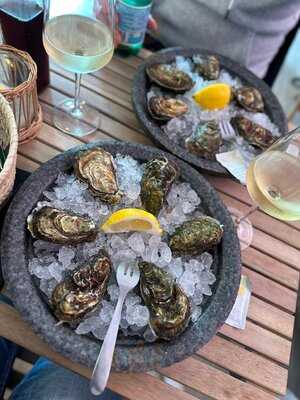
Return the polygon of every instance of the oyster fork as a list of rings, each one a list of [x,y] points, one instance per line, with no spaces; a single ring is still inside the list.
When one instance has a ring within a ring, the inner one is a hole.
[[[219,125],[221,132],[223,138],[227,140],[231,140],[232,139],[236,136],[235,131],[233,127],[230,122],[225,120],[221,120],[219,123]]]
[[[136,264],[121,263],[118,267],[116,276],[119,287],[119,296],[117,304],[110,324],[106,334],[98,357],[94,368],[90,384],[90,388],[93,395],[98,395],[102,393],[106,387],[111,367],[119,326],[121,318],[121,314],[124,301],[129,291],[133,289],[138,284],[140,273]]]

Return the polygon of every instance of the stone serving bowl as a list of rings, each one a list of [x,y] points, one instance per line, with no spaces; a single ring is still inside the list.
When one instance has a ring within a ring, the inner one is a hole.
[[[218,219],[224,226],[224,236],[221,243],[215,251],[214,271],[217,279],[212,287],[213,295],[207,298],[203,308],[203,313],[195,323],[190,323],[185,332],[171,342],[159,341],[152,343],[147,343],[142,340],[133,337],[129,339],[119,335],[115,352],[113,367],[114,371],[142,371],[167,366],[192,354],[211,339],[226,319],[230,312],[235,300],[240,280],[240,251],[234,225],[229,213],[216,192],[202,176],[188,165],[172,156],[154,148],[145,146],[113,141],[103,141],[77,147],[54,158],[43,165],[27,179],[13,200],[7,213],[3,229],[1,241],[1,261],[5,279],[10,294],[16,307],[24,318],[29,322],[35,332],[60,353],[76,362],[81,363],[89,367],[93,367],[102,343],[90,336],[80,336],[66,325],[57,326],[57,321],[52,314],[34,280],[28,271],[28,259],[32,250],[32,239],[26,228],[26,219],[28,215],[42,196],[43,191],[53,184],[59,172],[71,170],[75,155],[80,151],[97,146],[100,146],[114,155],[118,153],[127,154],[141,161],[145,161],[163,155],[176,162],[180,169],[182,180],[189,182],[201,198],[205,212]]]
[[[240,64],[215,52],[199,48],[184,49],[179,48],[171,48],[157,52],[140,65],[134,77],[132,89],[132,101],[135,112],[145,131],[157,145],[167,150],[205,172],[221,175],[229,175],[229,172],[220,164],[215,160],[209,160],[192,154],[183,147],[170,140],[167,135],[163,132],[159,123],[150,116],[147,106],[147,93],[151,85],[145,71],[148,66],[158,63],[172,63],[177,55],[188,57],[198,54],[205,56],[214,54],[219,58],[221,66],[229,72],[234,77],[239,77],[243,84],[255,87],[261,92],[264,100],[266,113],[270,118],[272,122],[278,126],[279,130],[284,135],[287,131],[287,120],[280,104],[268,85]]]

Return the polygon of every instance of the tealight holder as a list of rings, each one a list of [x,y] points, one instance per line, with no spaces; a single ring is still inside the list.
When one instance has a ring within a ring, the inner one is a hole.
[[[8,101],[13,111],[17,126],[20,144],[26,143],[34,138],[38,133],[38,131],[42,124],[42,112],[38,100],[36,84],[37,72],[37,66],[29,54],[25,52],[8,45],[0,45],[0,92]]]

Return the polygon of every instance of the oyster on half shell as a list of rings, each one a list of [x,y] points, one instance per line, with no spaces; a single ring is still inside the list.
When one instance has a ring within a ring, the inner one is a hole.
[[[150,98],[148,103],[148,107],[150,115],[155,119],[163,121],[167,121],[175,117],[180,117],[188,111],[188,106],[184,101],[177,99],[165,96],[154,96]]]
[[[27,217],[27,226],[33,237],[35,238],[60,244],[75,244],[87,241],[91,241],[95,240],[97,233],[97,229],[93,220],[86,216],[79,215],[73,212],[61,210],[49,206],[45,206],[35,210]]]
[[[180,287],[175,283],[169,274],[153,264],[145,262],[140,262],[139,266],[141,274],[140,281],[140,289],[141,295],[150,313],[150,325],[155,334],[160,338],[166,340],[170,340],[182,333],[189,323],[191,312],[189,299]]]
[[[170,236],[169,245],[172,251],[177,254],[184,255],[200,254],[205,251],[209,250],[215,246],[221,241],[223,234],[223,228],[217,220],[208,216],[202,216],[185,222],[175,229],[174,233]]]
[[[153,159],[146,163],[141,183],[141,194],[140,194],[143,207],[149,212],[156,216],[158,215],[164,203],[167,194],[170,189],[172,184],[178,176],[179,174],[177,166],[166,158],[159,158]]]
[[[264,150],[271,146],[276,140],[276,138],[272,136],[272,134],[269,130],[250,120],[242,116],[238,116],[231,119],[231,122],[234,128],[237,130],[238,134],[248,141],[251,144],[260,148]]]
[[[146,68],[146,72],[150,80],[160,86],[164,88],[178,93],[182,93],[191,89],[194,85],[194,83],[190,76],[184,72],[169,64],[165,64],[157,63],[159,64],[154,64]]]
[[[221,132],[218,123],[213,120],[204,123],[200,123],[192,135],[186,139],[185,144],[187,149],[192,153],[208,159],[214,159],[215,155],[218,151],[222,143]]]
[[[263,112],[264,110],[264,102],[261,93],[256,88],[252,87],[245,86],[237,89],[233,89],[232,94],[233,92],[233,98],[235,98],[238,104],[246,110],[252,112]]]
[[[84,265],[79,267],[55,287],[52,294],[51,303],[55,315],[60,321],[69,322],[78,322],[86,313],[91,311],[96,306],[100,303],[106,291],[108,282],[111,274],[111,261],[105,252],[102,249],[98,254],[93,257]]]
[[[96,148],[79,153],[75,162],[74,168],[76,176],[82,181],[87,183],[91,192],[95,197],[99,197],[101,200],[110,204],[116,204],[120,202],[123,194],[119,189],[116,175],[116,171],[112,155],[101,148]]]
[[[216,56],[212,55],[211,56],[207,56],[201,63],[196,63],[195,68],[196,71],[204,78],[208,80],[215,80],[219,78],[220,72],[220,64],[219,60]]]

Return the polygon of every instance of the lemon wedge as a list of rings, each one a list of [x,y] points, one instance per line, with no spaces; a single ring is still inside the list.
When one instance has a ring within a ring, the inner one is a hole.
[[[202,108],[211,110],[216,109],[221,109],[225,107],[229,104],[231,97],[231,88],[228,84],[222,83],[215,83],[217,84],[212,84],[201,89],[192,96],[198,105],[199,104]]]
[[[157,219],[154,215],[144,210],[135,208],[128,208],[124,209],[121,209],[111,214],[104,224],[100,228],[106,233],[117,233],[133,231],[140,231],[149,233],[155,235],[161,235],[163,232]]]

